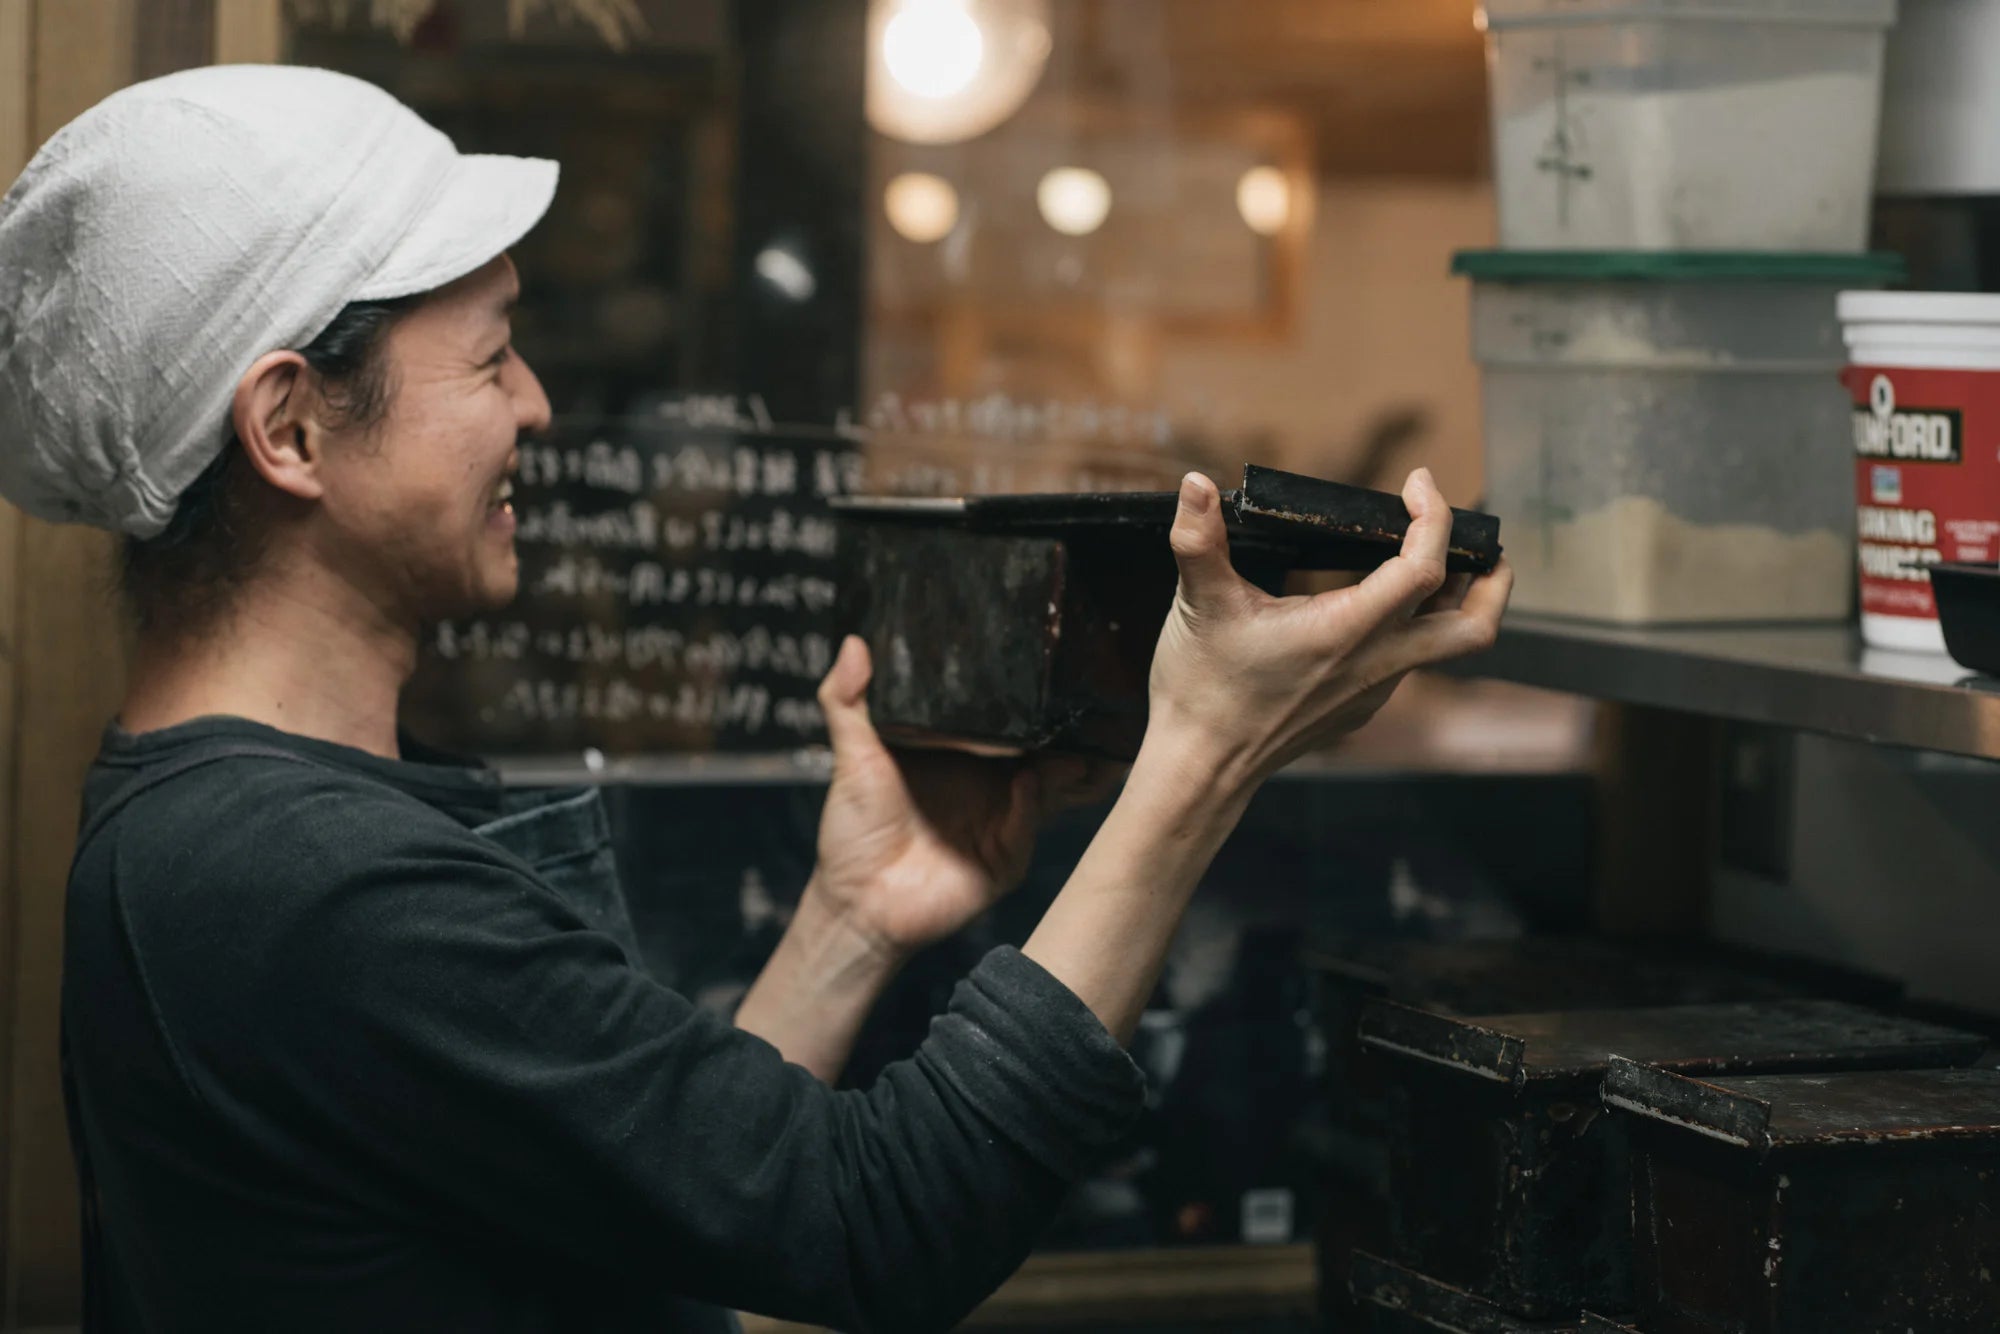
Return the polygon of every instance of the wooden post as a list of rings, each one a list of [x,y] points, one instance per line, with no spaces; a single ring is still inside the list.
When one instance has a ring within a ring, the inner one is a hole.
[[[276,63],[281,59],[283,28],[280,0],[214,0],[214,63]]]
[[[14,507],[0,500],[0,1188],[10,1183],[13,1137],[11,1098],[15,1004],[17,903],[13,862],[4,852],[15,845],[16,777],[18,766],[16,714],[20,650],[17,597],[21,515]],[[32,123],[33,25],[32,0],[0,0],[0,190],[13,181],[27,162],[33,146]],[[0,1195],[0,1257],[12,1256],[10,1211]],[[11,1290],[11,1260],[0,1275],[0,1299]]]
[[[104,586],[112,544],[104,533],[21,518],[19,524],[11,598],[16,622],[13,848],[15,955],[9,1131],[7,1310],[10,1324],[58,1323],[76,1318],[80,1267],[77,1203],[59,1082],[58,1029],[63,902],[84,772],[123,687],[123,662],[114,607]],[[31,141],[38,143],[131,78],[133,18],[129,0],[42,0],[34,6]]]
[[[114,540],[97,530],[45,524],[6,510],[0,521],[0,657],[0,850],[0,947],[0,1006],[8,1080],[0,1137],[5,1146],[5,1323],[10,1326],[74,1322],[81,1297],[78,1210],[60,1089],[58,1048],[63,906],[84,774],[123,692],[125,649],[113,584]],[[11,181],[29,148],[132,79],[207,63],[219,43],[211,0],[0,0],[0,178]]]

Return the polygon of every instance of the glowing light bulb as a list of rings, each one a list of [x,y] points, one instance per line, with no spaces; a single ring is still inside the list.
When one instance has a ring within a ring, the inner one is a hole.
[[[1272,166],[1258,166],[1246,171],[1239,180],[1236,192],[1237,208],[1247,226],[1259,235],[1272,236],[1283,230],[1291,215],[1291,185],[1283,172]]]
[[[984,134],[1017,113],[1038,84],[1053,48],[1051,0],[868,0],[866,116],[878,132],[910,143],[937,144],[961,142]]]
[[[888,21],[883,33],[883,57],[890,76],[908,92],[925,99],[946,99],[964,91],[979,73],[986,49],[983,32],[959,0],[908,0]]]
[[[957,192],[949,182],[933,173],[907,172],[895,176],[885,188],[884,207],[891,226],[904,238],[920,244],[934,243],[950,234],[959,219],[959,202]]]
[[[1101,174],[1086,168],[1062,167],[1051,170],[1040,179],[1036,194],[1038,208],[1046,223],[1056,231],[1073,236],[1089,235],[1103,224],[1111,208],[1112,194],[1109,184]]]
[[[767,246],[756,255],[754,262],[755,272],[788,300],[800,303],[807,301],[815,294],[817,283],[812,271],[798,254],[785,246],[774,244]]]

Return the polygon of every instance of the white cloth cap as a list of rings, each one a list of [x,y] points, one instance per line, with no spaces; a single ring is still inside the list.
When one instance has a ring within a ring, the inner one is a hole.
[[[223,66],[188,71],[132,86],[98,104],[49,140],[0,202],[0,493],[35,516],[153,537],[168,524],[181,494],[228,442],[235,385],[259,355],[309,344],[347,303],[430,291],[481,267],[517,242],[544,215],[555,190],[558,166],[547,160],[459,154],[448,138],[380,88],[342,74],[301,67]]]

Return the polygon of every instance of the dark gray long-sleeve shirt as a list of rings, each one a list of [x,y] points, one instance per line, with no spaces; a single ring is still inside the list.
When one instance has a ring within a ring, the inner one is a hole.
[[[568,1331],[672,1328],[671,1298],[690,1298],[855,1331],[947,1328],[1014,1268],[1071,1180],[1138,1112],[1142,1079],[1121,1048],[1068,989],[1014,950],[997,950],[967,979],[920,1049],[865,1091],[836,1091],[635,969],[524,864],[471,831],[500,809],[491,774],[442,764],[393,762],[238,720],[213,718],[133,738],[111,732],[86,790],[87,818],[136,777],[222,739],[288,751],[315,763],[242,755],[191,768],[128,801],[81,854],[69,887],[63,1006],[74,1118],[95,1187],[94,1326],[114,1330]]]

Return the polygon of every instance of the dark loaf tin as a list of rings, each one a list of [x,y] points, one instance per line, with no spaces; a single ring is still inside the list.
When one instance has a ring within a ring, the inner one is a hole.
[[[1397,1059],[1384,1063],[1398,1115],[1391,1133],[1391,1218],[1397,1261],[1532,1319],[1562,1318],[1585,1308],[1618,1314],[1632,1308],[1630,1172],[1624,1119],[1605,1115],[1599,1088],[1615,1054],[1695,1075],[1963,1065],[1979,1057],[1985,1040],[1977,1034],[1896,1017],[1837,1001],[1779,1000],[1630,1010],[1581,1010],[1460,1019],[1378,1001],[1363,1015],[1361,1041]]]
[[[1388,1168],[1391,1111],[1381,1072],[1384,1060],[1359,1044],[1358,1022],[1370,1001],[1385,999],[1440,1013],[1469,1015],[1584,1008],[1615,1009],[1815,996],[1885,1006],[1901,999],[1901,983],[1882,975],[1705,941],[1633,941],[1577,933],[1454,941],[1322,937],[1303,951],[1315,983],[1315,1014],[1324,1039],[1325,1124],[1321,1129],[1320,1211],[1315,1230],[1324,1304],[1332,1315],[1358,1320],[1348,1281],[1351,1252],[1391,1250]]]
[[[956,744],[1005,752],[1058,749],[1132,758],[1145,729],[1147,680],[1153,651],[1175,592],[1178,574],[1167,539],[1178,506],[1175,492],[1119,494],[1039,494],[942,498],[845,497],[833,502],[844,524],[843,622],[869,642],[875,664],[869,699],[872,719],[887,738],[906,744]],[[1250,466],[1241,487],[1222,496],[1233,561],[1246,579],[1275,592],[1289,570],[1367,570],[1396,554],[1410,522],[1399,496]],[[1448,567],[1464,573],[1491,570],[1499,559],[1499,520],[1489,515],[1455,510]]]
[[[1928,1334],[1989,1334],[2000,1327],[2000,1071],[1985,1069],[1896,1071],[1694,1079],[1621,1059],[1611,1065],[1602,1096],[1631,1128],[1637,1320],[1649,1334],[1850,1334],[1913,1330]]]

